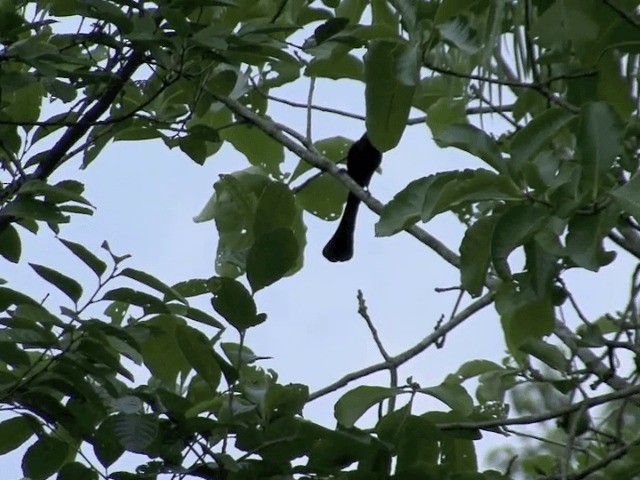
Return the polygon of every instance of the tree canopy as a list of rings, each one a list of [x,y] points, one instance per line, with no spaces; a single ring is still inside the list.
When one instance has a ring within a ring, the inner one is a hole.
[[[632,478],[640,472],[638,299],[640,268],[631,274],[627,303],[602,316],[583,310],[565,281],[568,272],[597,272],[616,261],[634,265],[640,257],[640,122],[639,118],[640,14],[635,0],[53,0],[0,0],[0,256],[45,280],[64,300],[36,299],[34,293],[1,280],[0,303],[0,454],[12,459],[20,452],[23,475],[31,480],[196,478],[213,479],[383,479]],[[390,356],[378,335],[361,293],[357,300],[382,360],[311,393],[305,379],[285,385],[244,340],[249,329],[269,321],[254,295],[304,268],[308,218],[338,219],[349,192],[377,215],[376,237],[407,233],[459,271],[458,299],[451,313],[406,351]],[[100,253],[60,234],[59,241],[96,280],[90,285],[72,273],[22,259],[24,235],[64,231],[65,225],[96,210],[77,177],[51,181],[64,165],[89,169],[113,143],[152,140],[183,152],[184,161],[204,165],[228,143],[247,161],[216,181],[213,194],[194,221],[215,223],[219,239],[210,275],[169,285],[105,242]],[[460,149],[476,162],[476,168],[440,171],[412,181],[384,204],[341,168],[351,145],[365,130],[372,145],[383,154],[399,146],[409,125],[423,125],[424,136],[439,147]],[[427,350],[445,346],[445,337],[483,309],[491,309],[504,334],[505,357],[501,363],[480,359],[466,362],[433,387],[398,378],[398,368]],[[316,82],[341,82],[356,81],[367,106],[364,115],[325,105],[313,95]],[[362,121],[362,132],[314,140],[312,118],[317,111]],[[303,416],[305,405],[335,390],[341,392],[330,426]],[[477,446],[494,433],[526,440],[494,453],[488,470],[476,455]],[[446,244],[427,222],[440,215],[453,216],[464,229],[458,245]],[[281,102],[306,113],[306,126],[270,116],[269,107]],[[278,92],[299,82],[309,89],[306,102],[281,97]],[[368,374],[387,370],[389,384],[366,384]],[[425,395],[441,402],[438,410],[423,409],[417,400]],[[605,294],[610,285],[594,285],[594,294]],[[377,409],[373,423],[364,414]]]

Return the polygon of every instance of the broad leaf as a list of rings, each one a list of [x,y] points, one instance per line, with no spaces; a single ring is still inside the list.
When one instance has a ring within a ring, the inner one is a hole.
[[[374,146],[380,151],[385,152],[395,147],[399,142],[406,125],[415,89],[418,82],[419,48],[405,43],[386,40],[375,40],[370,43],[365,58],[365,74],[366,124],[369,137]]]
[[[256,238],[247,256],[247,277],[254,292],[274,283],[285,276],[288,272],[292,270],[298,261],[299,247],[295,234],[289,228],[279,228]]]
[[[495,227],[499,219],[499,215],[491,215],[491,216],[480,218],[474,224],[467,228],[460,247],[460,268],[461,282],[464,288],[473,296],[478,296],[482,291],[491,262],[492,242]]]
[[[78,282],[71,278],[66,276],[55,270],[41,265],[30,263],[30,265],[39,276],[57,288],[73,301],[77,303],[82,295],[82,287]]]
[[[544,209],[533,206],[529,204],[521,204],[513,207],[503,214],[497,222],[493,231],[494,232],[491,243],[491,251],[492,261],[498,275],[505,279],[511,278],[511,271],[507,260],[510,254],[517,248],[521,246],[534,236],[547,223],[549,216],[549,212]]]
[[[396,389],[383,387],[365,386],[360,386],[344,394],[336,403],[334,409],[334,415],[338,423],[346,427],[352,427],[359,418],[370,408],[386,399],[396,396],[400,392]]]
[[[191,327],[184,325],[178,325],[176,328],[176,340],[183,354],[189,363],[194,369],[207,383],[213,392],[215,392],[219,384],[221,377],[221,371],[216,361],[213,349],[212,344],[203,333]]]

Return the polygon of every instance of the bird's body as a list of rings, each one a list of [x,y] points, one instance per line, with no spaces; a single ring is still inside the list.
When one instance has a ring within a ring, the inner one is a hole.
[[[349,193],[344,211],[336,232],[323,249],[323,255],[331,262],[343,262],[352,258],[353,254],[354,233],[356,220],[360,201],[353,193]],[[364,188],[368,186],[375,170],[381,165],[382,153],[372,145],[365,133],[360,139],[353,144],[349,150],[347,158],[347,172],[357,184]]]

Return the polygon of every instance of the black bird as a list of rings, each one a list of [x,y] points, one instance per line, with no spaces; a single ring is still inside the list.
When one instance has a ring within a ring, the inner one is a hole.
[[[325,258],[332,262],[342,262],[350,260],[353,254],[354,231],[358,209],[361,201],[354,194],[350,192],[347,199],[344,212],[336,231],[324,248],[322,252]],[[373,146],[365,133],[360,139],[353,144],[349,150],[347,158],[347,173],[360,186],[366,188],[369,184],[375,170],[381,165],[382,153]]]

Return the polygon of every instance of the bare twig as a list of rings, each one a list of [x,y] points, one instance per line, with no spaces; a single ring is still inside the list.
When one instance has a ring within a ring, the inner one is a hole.
[[[452,319],[427,336],[421,341],[412,347],[394,357],[390,357],[388,361],[382,362],[348,374],[332,384],[317,391],[312,393],[309,398],[310,401],[314,400],[337,390],[347,385],[351,382],[380,371],[389,369],[391,366],[398,367],[420,354],[442,337],[479,311],[493,302],[493,293],[488,293],[468,306],[461,312]]]
[[[369,315],[365,300],[362,291],[358,290],[357,298],[358,300],[358,313],[365,321],[381,355],[386,362],[390,362],[391,358],[381,341],[378,332]],[[393,389],[398,386],[398,370],[397,366],[391,365],[388,368],[390,376],[390,385]],[[388,413],[389,413],[395,410],[395,403],[396,397],[392,395],[389,399],[388,408]]]

